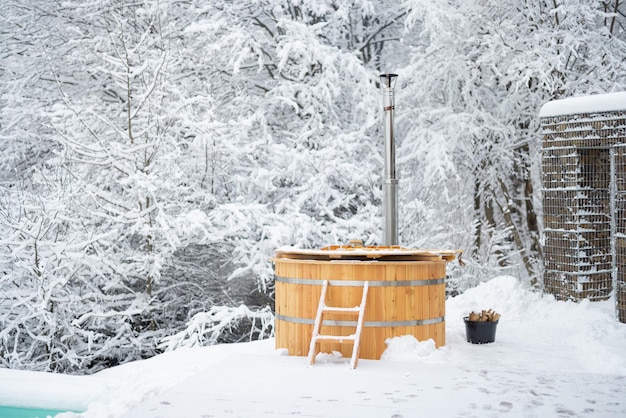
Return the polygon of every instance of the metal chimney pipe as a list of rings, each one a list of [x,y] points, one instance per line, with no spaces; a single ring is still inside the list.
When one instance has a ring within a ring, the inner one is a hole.
[[[383,244],[387,246],[398,245],[397,185],[398,181],[396,177],[395,160],[394,121],[395,102],[394,97],[394,91],[397,74],[381,74],[380,76],[383,89],[383,103],[385,130],[385,159],[383,189],[384,222],[383,229]]]

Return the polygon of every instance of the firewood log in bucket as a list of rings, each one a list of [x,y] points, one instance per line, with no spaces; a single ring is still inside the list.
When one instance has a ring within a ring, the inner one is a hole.
[[[496,328],[501,315],[492,309],[482,310],[479,312],[471,311],[468,316],[464,317],[464,321],[466,326],[466,333],[467,341],[474,344],[481,344],[494,342],[495,338]]]

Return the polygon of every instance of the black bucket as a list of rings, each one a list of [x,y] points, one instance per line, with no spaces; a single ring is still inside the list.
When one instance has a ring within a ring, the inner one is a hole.
[[[487,321],[483,322],[473,321],[469,321],[468,317],[464,317],[464,321],[466,326],[466,333],[467,341],[474,344],[478,344],[491,343],[495,341],[496,328],[499,320],[495,321]]]

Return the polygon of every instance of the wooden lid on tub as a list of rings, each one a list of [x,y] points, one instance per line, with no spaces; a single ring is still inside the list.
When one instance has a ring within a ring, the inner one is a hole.
[[[391,261],[452,261],[457,257],[460,264],[463,264],[461,257],[463,250],[425,249],[416,249],[399,246],[366,246],[350,244],[348,245],[332,245],[318,249],[304,249],[293,247],[281,247],[276,250],[275,259],[285,258],[290,259],[333,260],[368,260]]]

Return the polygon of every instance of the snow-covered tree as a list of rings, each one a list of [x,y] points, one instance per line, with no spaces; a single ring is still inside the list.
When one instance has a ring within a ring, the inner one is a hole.
[[[374,52],[363,53],[395,21],[363,25],[375,32],[370,36],[361,29],[352,34],[361,43],[340,48],[328,38],[339,35],[347,24],[341,10],[360,10],[360,16],[371,16],[375,10],[351,1],[335,6],[281,2],[237,3],[216,1],[206,4],[143,1],[131,4],[112,0],[96,6],[79,3],[49,4],[35,1],[10,4],[11,17],[29,11],[9,26],[15,29],[37,22],[39,39],[59,39],[59,46],[38,43],[10,56],[17,61],[22,55],[45,65],[36,81],[37,89],[47,88],[33,124],[48,133],[51,152],[30,176],[30,187],[16,210],[18,193],[9,197],[1,224],[6,232],[4,265],[11,268],[2,285],[11,290],[8,306],[21,306],[25,309],[6,308],[1,339],[6,365],[58,370],[102,367],[155,353],[160,338],[189,323],[192,328],[204,311],[229,313],[243,302],[260,309],[261,315],[270,315],[263,306],[271,299],[272,273],[269,258],[278,245],[314,246],[356,237],[377,240],[377,176],[372,168],[381,161],[372,137],[377,107],[376,74],[362,64],[374,60]],[[227,335],[234,325],[229,321],[212,341],[239,339]],[[16,42],[31,41],[30,35],[17,32]],[[250,330],[237,330],[236,334],[258,333],[252,321]],[[8,112],[5,121],[14,122],[18,116]],[[254,316],[234,315],[237,323]],[[17,99],[8,97],[9,109]]]
[[[620,1],[567,1],[477,0],[444,2],[371,0],[139,1],[106,0],[97,4],[75,1],[7,0],[0,15],[0,277],[0,356],[3,366],[65,371],[94,370],[175,347],[258,338],[271,334],[273,278],[271,256],[279,246],[317,247],[358,238],[369,244],[380,243],[383,136],[378,72],[399,72],[396,104],[402,245],[459,248],[469,253],[470,267],[454,274],[461,289],[497,270],[518,273],[526,280],[536,279],[540,266],[539,144],[538,108],[551,98],[624,89],[624,7]]]
[[[419,226],[409,233],[419,243],[426,237],[440,237],[443,243],[467,249],[475,266],[467,271],[478,280],[494,267],[512,266],[513,272],[535,283],[540,275],[541,246],[539,242],[540,188],[540,140],[538,112],[543,103],[559,97],[623,89],[626,83],[625,75],[616,72],[626,53],[620,2],[557,1],[553,2],[501,1],[478,0],[474,1],[430,2],[416,0],[407,3],[411,10],[407,20],[407,31],[419,31],[418,41],[414,43],[410,64],[400,71],[407,76],[401,94],[403,106],[409,108],[401,116],[406,137],[402,146],[409,186],[406,198],[408,202],[406,216]]]

